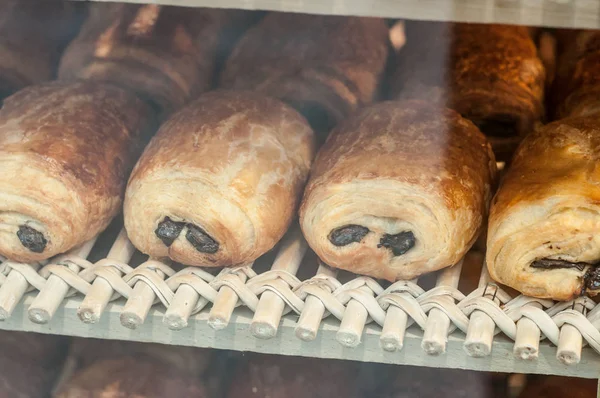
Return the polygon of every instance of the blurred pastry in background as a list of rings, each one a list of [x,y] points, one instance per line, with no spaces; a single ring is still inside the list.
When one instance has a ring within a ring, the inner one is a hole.
[[[555,120],[571,116],[582,116],[600,113],[600,30],[575,30],[561,29],[556,32],[558,56],[556,77],[551,92],[551,106],[553,110]]]
[[[223,56],[224,49],[228,49],[246,27],[257,19],[255,14],[246,11],[234,10],[164,6],[154,4],[142,5],[118,3],[97,3],[90,5],[89,14],[76,39],[69,45],[62,58],[59,73],[60,79],[85,79],[106,81],[131,90],[155,106],[161,116],[165,116],[212,87],[219,58]]]
[[[252,354],[247,354],[232,377],[231,386],[225,398],[245,398],[249,397],[264,398],[357,398],[361,396],[358,380],[360,372],[358,363],[353,362],[310,358]]]
[[[281,99],[304,115],[322,140],[331,128],[363,106],[369,104],[378,97],[378,88],[385,69],[389,50],[389,30],[384,19],[374,18],[330,16],[289,13],[270,13],[243,36],[226,63],[220,82],[223,89],[249,90]]]
[[[489,139],[499,160],[508,160],[522,137],[531,132],[544,117],[544,100],[545,70],[529,28],[523,26],[412,21],[406,23],[406,45],[398,54],[391,80],[390,97],[396,99],[420,99],[456,110],[464,117],[471,120]]]
[[[572,377],[546,376],[531,376],[527,382],[526,386],[518,396],[520,398],[563,398],[567,397],[572,398],[592,398],[596,396],[598,385],[598,379],[584,379]]]
[[[208,398],[213,396],[206,387],[204,375],[210,360],[210,352],[203,350],[185,347],[125,342],[93,340],[80,340],[74,343],[71,356],[74,363],[71,375],[66,375],[56,394],[57,398],[116,397],[161,398],[180,397],[193,398]]]
[[[84,5],[76,2],[56,0],[33,1],[23,0],[1,0],[0,5],[0,100],[27,86],[55,79],[59,59],[64,48],[79,30],[83,16]]]

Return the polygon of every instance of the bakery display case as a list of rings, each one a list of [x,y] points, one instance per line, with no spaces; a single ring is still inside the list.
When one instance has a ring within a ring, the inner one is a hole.
[[[467,378],[479,371],[534,374],[597,379],[600,365],[600,308],[597,304],[599,241],[598,97],[600,77],[597,42],[600,25],[600,3],[591,0],[271,1],[150,0],[117,2],[52,1],[56,15],[42,26],[56,35],[20,31],[19,18],[41,19],[28,0],[3,0],[0,31],[0,89],[0,330],[308,357],[318,360],[339,360],[452,369]],[[77,396],[90,380],[91,366],[130,368],[133,357],[83,366],[64,396]],[[151,380],[186,396],[206,396],[204,389],[180,374],[172,380]],[[140,372],[146,381],[169,367],[149,356]],[[257,358],[239,372],[261,380],[261,366],[276,366]],[[22,51],[29,41],[46,51]]]

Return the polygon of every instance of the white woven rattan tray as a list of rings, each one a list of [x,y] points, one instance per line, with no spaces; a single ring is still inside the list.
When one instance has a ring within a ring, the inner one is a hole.
[[[133,248],[124,231],[115,224],[98,239],[44,264],[27,265],[5,261],[0,264],[0,329],[21,330],[89,337],[143,341],[295,355],[429,366],[512,372],[555,374],[597,378],[600,367],[600,307],[586,296],[563,304],[509,293],[491,281],[477,254],[471,253],[465,262],[419,280],[385,283],[369,278],[338,272],[317,262],[296,226],[290,230],[277,249],[252,265],[220,270],[178,266],[145,259]]]

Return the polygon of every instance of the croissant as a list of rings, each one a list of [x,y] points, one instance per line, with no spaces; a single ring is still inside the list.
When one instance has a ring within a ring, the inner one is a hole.
[[[503,158],[509,158],[522,136],[527,135],[544,116],[543,102],[545,79],[545,71],[529,29],[523,26],[455,23],[407,22],[406,27],[407,43],[398,56],[392,79],[391,97],[398,99],[422,99],[449,107],[475,123],[491,142],[497,155]]]
[[[134,91],[154,105],[161,114],[165,115],[182,106],[188,101],[211,88],[218,56],[224,43],[220,40],[250,21],[247,14],[241,11],[161,6],[153,4],[143,5],[116,3],[98,3],[90,6],[89,16],[76,39],[70,44],[62,58],[59,73],[61,79],[86,79],[107,81]]]
[[[472,123],[453,111],[415,100],[385,102],[371,106],[334,129],[315,160],[300,209],[300,225],[310,246],[326,264],[357,273],[390,280],[411,279],[422,274],[453,265],[461,259],[477,238],[486,215],[495,173],[495,159],[487,140]]]
[[[491,208],[488,232],[486,260],[490,275],[496,280],[530,296],[560,300],[569,300],[585,292],[595,294],[600,287],[600,275],[595,267],[600,260],[600,238],[597,233],[600,223],[600,170],[597,159],[600,154],[600,125],[597,117],[569,117],[549,124],[531,134],[522,142],[495,198]]]
[[[221,88],[249,90],[278,98],[289,104],[305,116],[317,133],[324,133],[359,108],[372,102],[377,95],[378,85],[385,69],[389,48],[388,29],[384,20],[380,18],[325,16],[288,13],[271,13],[244,35],[227,61],[221,77]]]
[[[26,88],[6,99],[0,113],[0,248],[0,255],[16,261],[29,262],[42,260],[66,251],[90,239],[103,230],[120,209],[127,176],[140,152],[144,134],[148,132],[153,123],[150,109],[134,95],[113,86],[89,82],[85,83],[49,83]]]
[[[129,238],[140,251],[157,258],[170,258],[183,264],[201,266],[225,266],[251,262],[272,248],[283,235],[290,224],[295,213],[314,153],[314,135],[305,119],[291,108],[277,100],[247,92],[218,91],[204,95],[173,115],[160,129],[147,148],[133,171],[128,184],[124,206],[124,222]]]

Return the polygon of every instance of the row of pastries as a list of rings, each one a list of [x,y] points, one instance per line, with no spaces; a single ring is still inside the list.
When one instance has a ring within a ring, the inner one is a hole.
[[[232,10],[196,9],[111,3],[90,5],[78,33],[66,48],[58,64],[57,81],[25,87],[3,101],[0,122],[0,254],[15,261],[36,262],[69,250],[98,235],[123,208],[125,228],[132,243],[144,254],[196,266],[227,266],[251,263],[276,245],[297,215],[306,240],[321,259],[330,266],[389,280],[410,279],[457,263],[487,228],[487,265],[493,278],[530,295],[564,300],[600,288],[594,265],[600,258],[600,239],[594,233],[598,226],[597,95],[595,32],[557,32],[556,76],[548,96],[546,68],[536,44],[539,31],[517,26],[406,22],[406,46],[396,51],[390,44],[389,25],[384,19],[270,13],[265,15]],[[500,185],[495,161],[502,159],[509,165]]]
[[[451,398],[487,398],[588,397],[594,394],[597,382],[592,380],[546,376],[515,377],[507,374],[355,362],[312,358],[266,355],[133,342],[73,338],[22,332],[0,331],[0,396],[14,398],[84,398],[89,397],[118,398],[128,397],[143,398],[244,398],[248,397],[265,398],[359,398],[366,397],[391,398],[434,397],[445,396]]]

